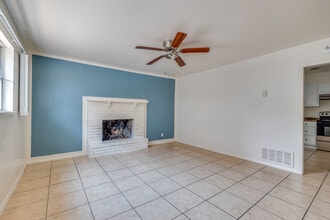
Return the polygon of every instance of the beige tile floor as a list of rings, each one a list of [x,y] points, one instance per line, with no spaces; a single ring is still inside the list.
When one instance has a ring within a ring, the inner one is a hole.
[[[253,219],[330,219],[330,152],[317,151],[305,149],[305,168],[307,173],[303,176],[264,166],[259,164],[177,143],[170,143],[151,147],[146,150],[91,159],[87,157],[81,157],[36,164],[27,166],[23,176],[4,212],[0,219],[4,220],[19,219],[17,220],[42,219],[55,220],[116,219]]]

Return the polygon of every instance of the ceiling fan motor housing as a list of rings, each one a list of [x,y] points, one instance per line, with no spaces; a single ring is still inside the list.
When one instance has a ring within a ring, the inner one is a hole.
[[[172,46],[172,40],[165,40],[163,43],[164,51],[167,51],[165,52],[170,51],[172,50],[171,44]]]
[[[174,59],[178,57],[179,55],[179,50],[178,52],[177,48],[174,48],[170,45],[172,45],[172,40],[165,40],[163,43],[164,50],[166,53],[165,58],[170,59]]]

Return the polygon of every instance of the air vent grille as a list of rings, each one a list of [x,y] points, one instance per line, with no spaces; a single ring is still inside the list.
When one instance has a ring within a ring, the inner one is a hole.
[[[273,162],[275,162],[275,158],[276,158],[275,154],[275,150],[269,149],[269,160]]]
[[[292,152],[277,150],[266,148],[262,148],[262,160],[268,161],[282,166],[293,168],[294,160],[294,153]]]
[[[283,163],[283,152],[281,151],[276,151],[276,162],[279,163]]]
[[[268,160],[268,149],[266,148],[262,148],[262,159],[264,160]]]

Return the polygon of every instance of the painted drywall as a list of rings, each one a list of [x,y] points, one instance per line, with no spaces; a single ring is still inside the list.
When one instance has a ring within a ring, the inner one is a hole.
[[[122,98],[134,98],[147,99],[149,102],[147,108],[147,138],[151,141],[172,138],[174,137],[174,107],[175,79],[170,79],[127,72],[57,59],[34,55],[32,63],[32,132],[31,151],[32,157],[49,155],[77,151],[81,151],[82,147],[82,96],[89,96]],[[165,133],[162,138],[160,133]]]
[[[294,152],[294,168],[289,170],[302,173],[303,119],[303,66],[309,66],[313,64],[330,62],[330,54],[324,54],[320,51],[326,45],[330,45],[330,39],[326,39],[262,56],[181,78],[176,81],[176,106],[175,137],[178,141],[219,152],[255,161],[261,161],[261,148],[266,147]],[[264,89],[268,94],[267,98],[262,96]]]
[[[28,121],[27,117],[21,117],[16,113],[12,113],[8,114],[0,113],[0,181],[0,214],[5,207],[6,203],[14,189],[14,183],[18,180],[19,176],[23,169],[26,162],[27,152],[26,154],[27,146],[27,139]],[[15,82],[14,87],[14,111],[17,111],[18,107],[18,55],[16,52],[15,57],[15,74],[14,78]]]
[[[305,109],[304,113],[305,117],[314,117],[318,118],[319,116],[319,112],[324,111],[330,111],[330,100],[320,100],[319,104],[321,104],[317,107],[305,107]],[[321,72],[319,73],[311,73],[305,74],[305,83],[329,83],[330,81],[330,72]]]

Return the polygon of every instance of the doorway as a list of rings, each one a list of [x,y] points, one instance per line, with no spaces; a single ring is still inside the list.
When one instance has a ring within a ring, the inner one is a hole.
[[[327,133],[328,125],[330,131],[330,63],[310,66],[304,68],[304,145],[304,174],[312,173],[327,172],[330,168],[330,134]]]

